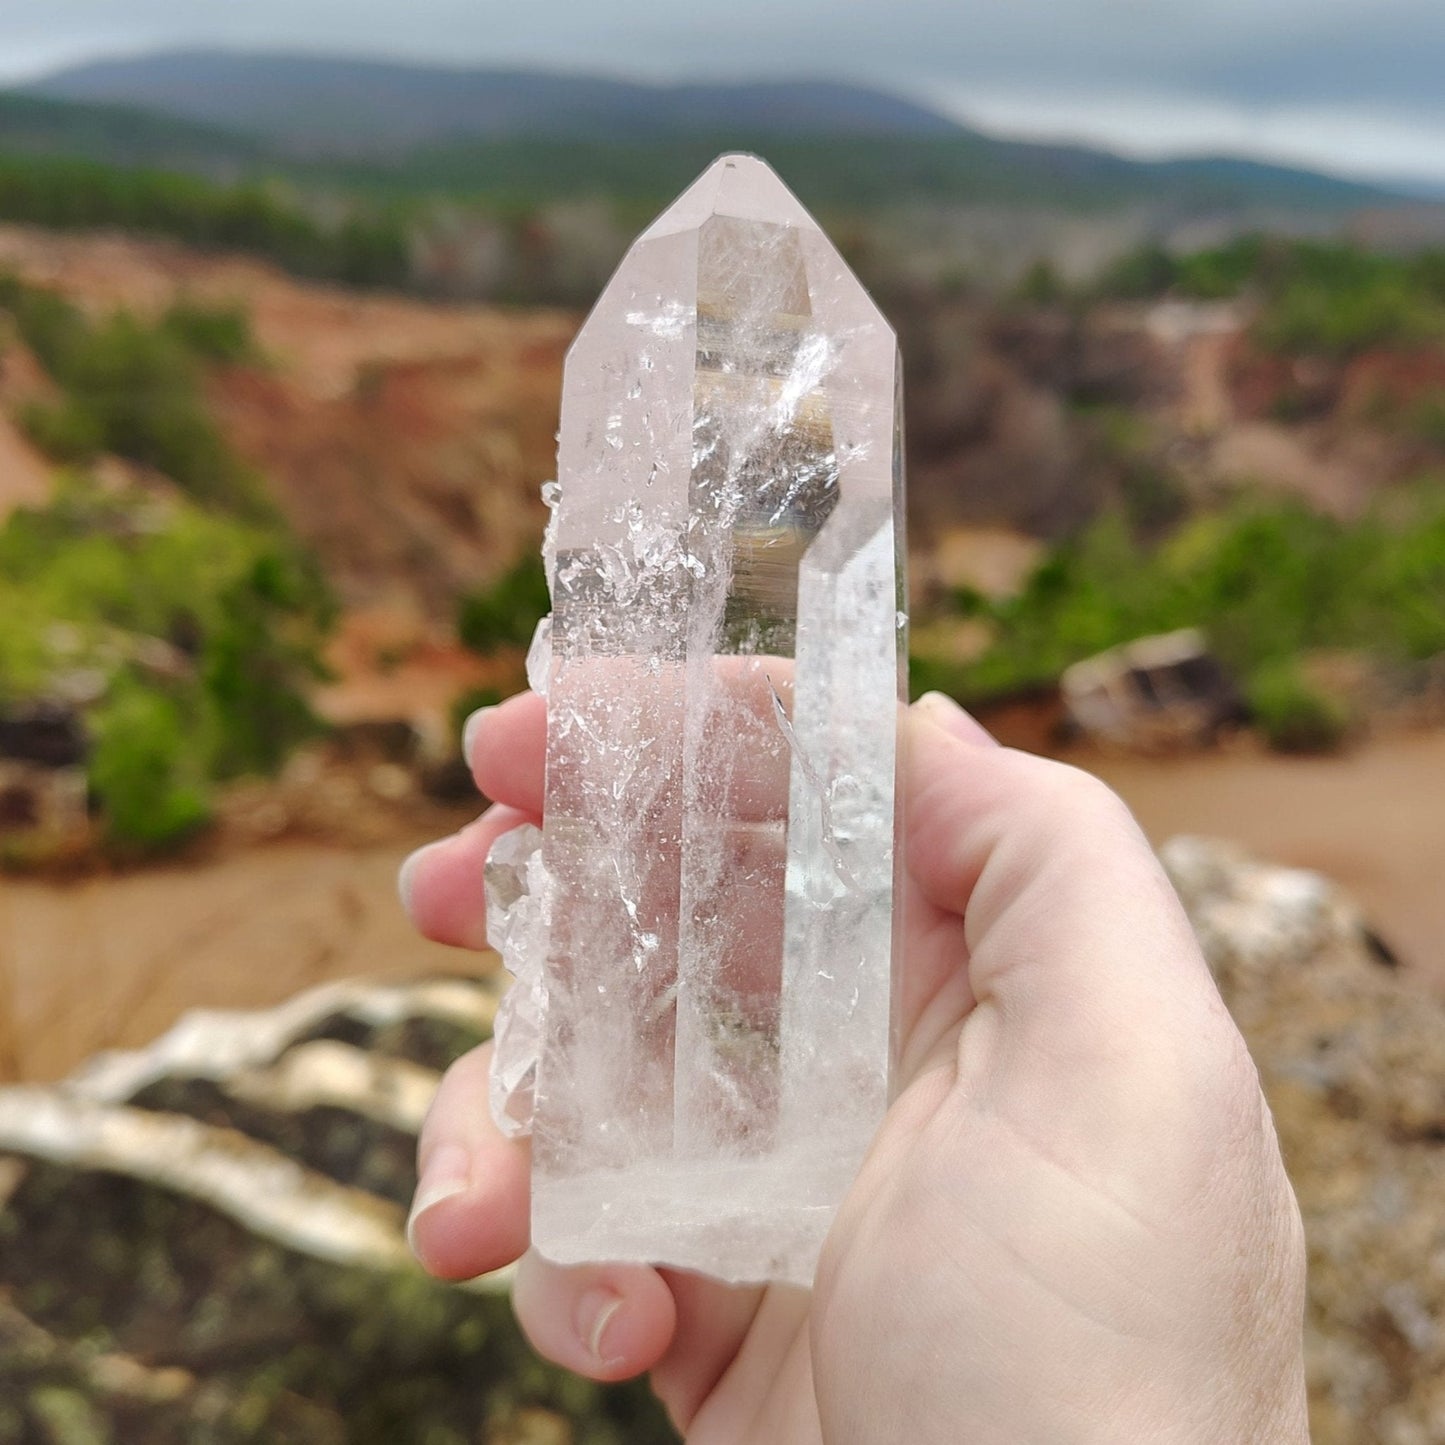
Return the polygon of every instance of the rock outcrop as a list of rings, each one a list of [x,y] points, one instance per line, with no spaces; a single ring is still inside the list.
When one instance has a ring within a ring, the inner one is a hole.
[[[513,1325],[503,1275],[460,1288],[431,1282],[413,1262],[404,1240],[405,1207],[415,1186],[415,1138],[443,1067],[489,1033],[497,996],[490,981],[447,979],[408,985],[334,984],[308,992],[267,1013],[193,1013],[147,1050],[101,1057],[61,1085],[0,1088],[0,1442],[63,1444],[210,1442],[520,1445],[573,1439],[569,1419],[588,1421],[587,1440],[645,1445],[675,1438],[643,1386],[604,1391],[538,1364]]]
[[[1305,1221],[1310,1264],[1307,1352],[1314,1445],[1438,1445],[1445,1440],[1445,1013],[1445,1004],[1400,976],[1350,900],[1319,875],[1261,865],[1226,845],[1183,837],[1168,843],[1162,853],[1231,1009],[1257,1062]]]

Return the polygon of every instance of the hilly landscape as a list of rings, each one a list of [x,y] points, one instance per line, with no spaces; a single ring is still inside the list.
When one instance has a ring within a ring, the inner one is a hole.
[[[1225,157],[1142,163],[1079,146],[1022,144],[981,134],[906,98],[839,83],[648,86],[588,75],[434,68],[320,56],[183,51],[85,65],[0,96],[0,1078],[11,1136],[0,1151],[0,1238],[13,1242],[0,1283],[0,1438],[74,1445],[103,1441],[642,1442],[625,1395],[585,1399],[461,1319],[474,1295],[359,1283],[223,1221],[210,1162],[262,1159],[272,1219],[296,1203],[272,1165],[385,1210],[398,1259],[418,1122],[440,1066],[464,1047],[456,974],[488,973],[496,957],[419,940],[396,895],[402,858],[473,821],[481,803],[460,749],[467,716],[525,685],[528,645],[549,601],[540,553],[567,350],[629,239],[719,150],[759,150],[809,202],[897,331],[906,379],[910,690],[952,693],[1006,744],[1060,757],[1113,785],[1167,857],[1269,1089],[1312,1241],[1309,1386],[1318,1445],[1424,1445],[1445,1415],[1438,1279],[1409,1270],[1438,1250],[1445,892],[1445,214],[1383,189]],[[105,1050],[146,1046],[194,1008],[265,1010],[185,1025],[157,1047],[174,1072],[92,1116],[143,1128],[133,1154],[57,1162],[48,1109]],[[436,1029],[341,980],[418,978]],[[284,1016],[295,1050],[242,1052]],[[199,1201],[177,1209],[174,1182],[198,1158]]]
[[[196,651],[181,686],[143,673],[117,736],[176,739],[172,756],[128,756],[112,799],[151,768],[175,805],[126,841],[146,849],[189,837],[235,773],[275,771],[315,724],[399,720],[442,746],[466,690],[509,686],[542,598],[533,554],[566,343],[632,234],[719,146],[757,141],[823,218],[898,329],[905,357],[917,619],[914,681],[982,701],[1051,686],[1073,660],[1151,631],[1207,622],[1265,735],[1335,745],[1374,702],[1323,690],[1300,669],[1307,652],[1366,648],[1407,673],[1443,639],[1411,601],[1434,576],[1435,493],[1408,503],[1414,550],[1400,550],[1380,499],[1438,473],[1445,459],[1445,252],[1375,253],[1341,240],[1356,216],[1389,214],[1385,194],[1329,178],[1221,158],[1142,165],[1098,152],[996,141],[897,96],[839,83],[647,86],[589,77],[440,69],[321,57],[180,52],[89,65],[0,98],[0,521],[15,578],[0,687],[30,697],[62,668],[51,622],[87,616],[82,675],[109,674],[130,649]],[[155,499],[171,510],[185,566],[237,590],[192,606],[163,548],[144,607],[95,587],[81,539],[116,579],[128,569],[110,534],[146,531]],[[1264,573],[1247,560],[1261,549],[1304,559]],[[1340,580],[1364,566],[1375,580],[1367,596]],[[207,721],[191,758],[181,744],[196,716]],[[1169,560],[1178,533],[1190,564],[1182,575]],[[119,693],[94,701],[101,732]]]
[[[1429,659],[1445,649],[1440,576],[1445,417],[1445,251],[1373,252],[1346,239],[1359,217],[1391,214],[1391,198],[1362,186],[1230,160],[1140,164],[1082,149],[990,140],[909,102],[849,86],[672,87],[303,58],[183,53],[89,67],[0,98],[0,576],[9,626],[0,641],[0,705],[63,702],[94,740],[87,812],[59,852],[128,860],[224,839],[411,840],[455,787],[456,722],[468,706],[518,685],[531,624],[546,604],[536,557],[565,350],[586,308],[651,208],[746,126],[823,218],[897,328],[906,360],[916,683],[969,698],[1017,741],[1056,747],[1058,676],[1077,659],[1152,632],[1206,625],[1260,739],[1279,748],[1344,748],[1381,712],[1432,707]],[[1420,938],[1423,894],[1412,885],[1396,936]]]
[[[44,94],[0,92],[0,139],[7,154],[69,154],[96,162],[186,169],[190,168],[237,169],[262,163],[268,151],[263,141],[236,132],[123,103],[94,104],[52,98]]]
[[[809,204],[857,211],[906,202],[987,203],[1093,209],[1129,204],[1193,215],[1245,210],[1257,213],[1334,212],[1393,200],[1386,190],[1284,167],[1216,157],[1144,163],[1077,146],[1030,144],[987,137],[917,103],[878,90],[826,81],[655,86],[592,76],[520,71],[451,69],[316,56],[215,51],[180,51],[98,62],[60,72],[0,101],[0,144],[64,152],[83,142],[90,153],[161,165],[186,156],[190,165],[233,173],[238,165],[405,194],[439,191],[509,201],[599,195],[651,205],[665,200],[722,149],[765,151]],[[36,96],[80,107],[74,113],[36,108]]]
[[[459,137],[592,136],[639,139],[675,131],[717,131],[741,124],[772,134],[934,136],[953,134],[959,128],[935,112],[892,95],[856,86],[820,81],[654,86],[607,78],[518,70],[459,69],[292,54],[186,51],[86,64],[52,76],[38,87],[44,94],[70,100],[143,104],[161,113],[267,136],[283,148],[341,153],[398,150]]]

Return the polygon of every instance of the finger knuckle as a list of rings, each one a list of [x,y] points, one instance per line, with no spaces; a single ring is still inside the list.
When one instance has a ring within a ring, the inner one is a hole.
[[[1060,821],[1096,828],[1132,825],[1132,815],[1117,793],[1095,775],[1075,766],[1045,759],[1033,759],[1037,765],[1036,792],[1040,808]]]

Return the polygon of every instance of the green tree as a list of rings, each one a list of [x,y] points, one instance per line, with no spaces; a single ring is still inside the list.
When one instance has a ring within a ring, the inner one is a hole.
[[[527,646],[538,621],[549,609],[550,604],[545,572],[540,557],[533,553],[519,561],[489,589],[466,595],[459,604],[457,621],[458,636],[464,645],[484,655],[503,647]]]

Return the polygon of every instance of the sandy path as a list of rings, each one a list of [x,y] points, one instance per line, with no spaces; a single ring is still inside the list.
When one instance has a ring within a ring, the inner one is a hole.
[[[398,903],[394,875],[410,841],[359,850],[305,843],[283,843],[187,867],[168,867],[65,884],[0,878],[0,1077],[54,1078],[99,1048],[141,1045],[165,1029],[188,1007],[266,1007],[324,979],[347,976],[389,977],[471,969],[471,955],[426,943],[414,935]]]
[[[1192,832],[1232,838],[1270,860],[1320,871],[1342,884],[1359,900],[1381,935],[1408,965],[1445,989],[1445,731],[1375,739],[1339,758],[1289,758],[1268,754],[1208,754],[1185,759],[1101,758],[1081,755],[1071,759],[1099,774],[1122,794],[1156,843],[1175,833]]]

